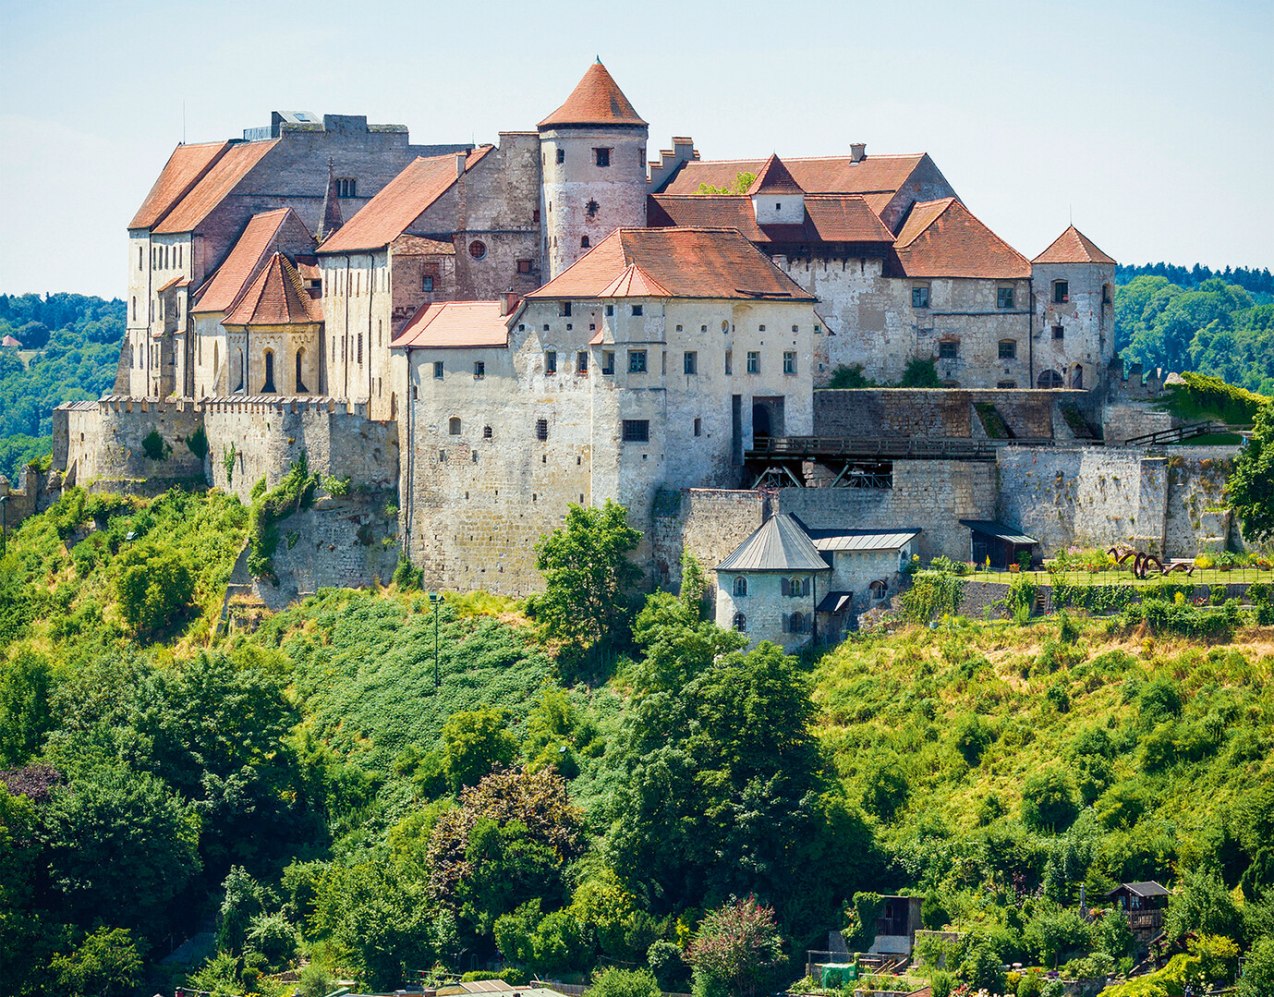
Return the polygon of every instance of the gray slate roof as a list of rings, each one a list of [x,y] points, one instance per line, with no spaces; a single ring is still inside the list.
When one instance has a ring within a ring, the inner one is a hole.
[[[818,551],[872,551],[900,549],[919,534],[919,529],[884,531],[853,530],[813,529],[807,531]]]
[[[1124,883],[1106,895],[1110,896],[1122,890],[1126,889],[1134,894],[1143,897],[1166,896],[1170,895],[1170,891],[1157,882],[1151,881],[1142,881],[1138,882]]]
[[[831,570],[798,520],[788,514],[778,514],[768,520],[745,540],[717,566],[717,571],[827,571]]]

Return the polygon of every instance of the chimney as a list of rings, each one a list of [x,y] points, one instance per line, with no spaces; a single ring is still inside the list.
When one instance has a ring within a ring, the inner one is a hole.
[[[851,162],[855,164],[859,163],[866,158],[866,143],[851,143]]]
[[[509,290],[500,294],[500,316],[505,317],[515,312],[520,302],[520,297],[516,291]]]
[[[461,178],[464,174],[467,160],[467,153],[458,151],[455,155],[456,175],[457,179]]]

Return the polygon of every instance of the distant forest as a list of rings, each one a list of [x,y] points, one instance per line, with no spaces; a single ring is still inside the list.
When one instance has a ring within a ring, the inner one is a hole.
[[[1214,270],[1196,263],[1191,268],[1160,262],[1139,265],[1123,264],[1116,267],[1116,284],[1128,284],[1138,276],[1154,276],[1166,278],[1169,282],[1183,289],[1196,289],[1206,281],[1218,278],[1229,284],[1239,286],[1258,298],[1258,303],[1269,303],[1274,294],[1274,276],[1268,267],[1259,270],[1245,267],[1233,268],[1227,266],[1222,270]]]

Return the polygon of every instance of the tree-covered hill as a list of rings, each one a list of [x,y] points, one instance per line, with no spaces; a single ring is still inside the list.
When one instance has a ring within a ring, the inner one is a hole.
[[[125,327],[124,302],[66,293],[44,295],[0,295],[0,339],[10,335],[22,344],[22,350],[0,347],[0,474],[15,479],[22,465],[50,451],[51,412],[61,402],[97,398],[113,384]]]
[[[245,632],[221,633],[222,590],[249,531],[249,512],[228,496],[172,492],[150,502],[73,491],[16,531],[0,567],[0,958],[7,992],[131,994],[189,983],[216,994],[329,993],[333,978],[393,989],[423,970],[438,980],[466,970],[585,979],[601,969],[596,995],[694,989],[704,997],[771,992],[803,975],[803,952],[841,928],[855,947],[867,945],[881,892],[923,895],[925,925],[965,933],[943,953],[930,946],[910,976],[1028,995],[1050,992],[1042,974],[1005,978],[1005,962],[1095,974],[1131,965],[1134,946],[1117,917],[1080,917],[1080,886],[1095,909],[1118,880],[1155,879],[1176,890],[1168,915],[1168,971],[1137,982],[1145,994],[1179,994],[1186,979],[1233,977],[1238,951],[1249,952],[1249,981],[1274,968],[1274,644],[1251,619],[1207,645],[1175,637],[1144,618],[987,623],[956,620],[857,639],[804,664],[768,645],[746,652],[739,637],[707,623],[694,596],[651,595],[615,654],[596,656],[544,634],[525,610],[546,621],[586,578],[525,606],[478,594],[448,594],[437,610],[405,566],[387,589],[325,591]],[[187,967],[156,965],[178,942],[206,927],[215,929],[214,951]],[[545,559],[570,574],[570,531]],[[580,531],[596,536],[600,511],[578,515]]]

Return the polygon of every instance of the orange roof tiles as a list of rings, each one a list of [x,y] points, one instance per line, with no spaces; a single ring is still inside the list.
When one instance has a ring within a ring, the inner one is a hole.
[[[895,246],[897,258],[905,276],[1004,279],[1023,279],[1032,276],[1029,261],[996,235],[954,198],[945,198],[938,201],[917,203],[901,229]]]
[[[254,215],[228,255],[202,289],[191,311],[196,314],[224,312],[230,309],[273,249],[278,249],[280,237],[285,225],[299,226],[301,231],[309,235],[299,217],[288,207]],[[282,248],[292,250],[298,248],[296,239],[291,239]]]
[[[190,280],[182,275],[178,275],[173,277],[158,288],[156,293],[162,293],[175,287],[182,287],[190,285]]]
[[[725,228],[652,228],[644,229],[618,229],[547,285],[527,295],[528,299],[545,298],[599,298],[634,263],[643,271],[643,280],[659,284],[669,297],[715,299],[781,299],[811,301],[815,299],[779,270],[737,230]]]
[[[800,224],[758,226],[751,197],[739,195],[652,195],[648,200],[648,224],[653,227],[725,227],[737,229],[752,242],[757,244],[828,243],[892,243],[895,238],[866,199],[858,195],[808,195],[804,197],[805,220]]]
[[[763,193],[781,195],[805,193],[776,154],[772,154],[767,160],[746,193],[751,196]]]
[[[427,304],[421,307],[396,339],[390,345],[394,348],[505,348],[508,343],[508,318],[500,301],[447,302]]]
[[[392,241],[390,245],[395,255],[413,256],[418,255],[455,255],[455,247],[453,243],[423,237],[407,235],[400,235]]]
[[[672,297],[669,291],[661,284],[647,273],[640,265],[632,263],[604,289],[599,293],[601,298],[624,297]]]
[[[282,326],[323,322],[321,305],[306,292],[299,274],[285,255],[275,252],[231,310],[222,321],[222,325]]]
[[[168,213],[177,202],[183,198],[206,172],[231,145],[228,141],[187,145],[179,145],[173,152],[135,215],[128,225],[128,229],[149,229]]]
[[[1102,251],[1072,224],[1045,250],[1031,262],[1036,263],[1051,264],[1062,263],[1096,263],[1114,265],[1117,261]]]
[[[868,156],[855,164],[850,157],[802,157],[784,159],[783,163],[793,179],[805,193],[895,193],[927,157],[922,154]],[[734,183],[739,172],[758,174],[766,164],[764,160],[695,160],[686,163],[662,192],[666,194],[695,194],[703,182],[710,186],[727,187]]]
[[[562,126],[603,125],[644,126],[648,124],[640,117],[631,103],[599,60],[591,66],[563,104],[538,124],[539,129]]]
[[[225,151],[174,208],[152,228],[156,234],[173,234],[194,231],[208,216],[280,141],[273,140],[235,144]]]
[[[402,235],[412,222],[455,184],[457,177],[456,154],[417,158],[383,188],[318,249],[321,254],[371,251],[383,248]],[[492,150],[489,145],[468,152],[465,167],[469,171]]]

